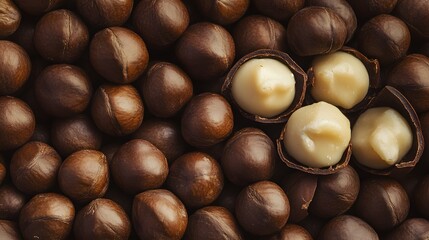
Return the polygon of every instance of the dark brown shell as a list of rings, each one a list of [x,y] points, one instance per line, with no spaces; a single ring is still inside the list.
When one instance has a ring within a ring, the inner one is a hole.
[[[367,108],[378,107],[390,107],[398,111],[408,122],[413,132],[413,143],[408,153],[403,157],[401,161],[390,167],[385,169],[372,169],[362,165],[355,161],[353,162],[362,169],[367,172],[378,175],[403,175],[411,171],[413,168],[419,161],[422,155],[424,148],[424,140],[419,119],[417,114],[412,106],[405,97],[396,88],[389,86],[385,86],[379,93],[369,104]]]
[[[228,101],[232,103],[239,111],[241,115],[248,119],[252,120],[256,122],[267,123],[279,123],[286,122],[289,116],[297,109],[302,105],[305,96],[307,83],[307,75],[302,69],[287,53],[275,50],[261,49],[248,54],[238,60],[236,64],[232,67],[224,81],[222,88],[222,93]],[[275,59],[283,63],[290,68],[293,73],[295,77],[296,84],[295,91],[295,96],[293,101],[288,109],[276,116],[269,118],[264,117],[257,115],[251,114],[242,109],[233,98],[231,90],[233,77],[239,68],[246,62],[255,58],[270,58]]]
[[[347,109],[337,106],[340,110],[342,112],[346,114],[357,112],[367,107],[370,101],[376,96],[377,92],[381,87],[382,85],[380,77],[380,67],[379,63],[377,59],[370,59],[357,50],[353,48],[348,47],[344,47],[338,50],[352,55],[360,60],[364,65],[368,72],[369,76],[369,87],[368,92],[364,99],[352,108],[351,109]],[[306,103],[309,104],[316,102],[311,95],[310,91],[314,84],[315,79],[313,66],[307,70],[308,81],[307,82],[307,87],[309,90],[306,97]]]

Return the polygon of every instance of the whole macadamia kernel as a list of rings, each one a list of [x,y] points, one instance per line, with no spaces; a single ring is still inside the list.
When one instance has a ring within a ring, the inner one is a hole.
[[[295,97],[295,80],[294,75],[291,71],[288,66],[275,59],[263,58],[258,58],[256,59],[252,59],[242,64],[236,72],[232,81],[232,95],[239,106],[249,113],[265,117],[273,117],[285,111],[291,104]]]
[[[324,101],[343,108],[348,109],[352,108],[364,99],[368,92],[369,86],[369,74],[364,64],[357,58],[351,54],[340,51],[318,57],[313,62],[314,83],[311,89],[311,96],[317,101]]]
[[[380,107],[376,108],[371,108],[367,110],[359,116],[352,130],[352,142],[353,154],[359,163],[368,167],[376,169],[381,169],[389,167],[401,160],[411,148],[413,140],[413,133],[408,123],[400,113],[394,109],[386,107]]]
[[[299,162],[307,166],[317,168],[329,167],[338,163],[341,159],[350,142],[351,136],[350,122],[337,107],[325,102],[319,102],[301,108],[295,111],[290,117],[285,126],[285,136],[283,142],[285,147],[289,154]]]

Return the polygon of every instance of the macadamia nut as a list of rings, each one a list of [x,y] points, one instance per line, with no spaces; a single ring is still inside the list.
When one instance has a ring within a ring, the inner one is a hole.
[[[370,168],[377,169],[382,169],[387,168],[400,161],[411,148],[413,136],[410,126],[401,114],[392,108],[386,107],[378,107],[369,109],[362,114],[361,114],[353,127],[352,134],[352,140],[353,154],[359,163]]]
[[[258,59],[252,59],[244,63],[237,71],[232,82],[232,94],[236,102],[241,108],[249,113],[265,117],[273,117],[285,111],[291,104],[295,95],[295,78],[289,67],[277,60],[268,58],[262,58]]]
[[[344,152],[348,146],[350,141],[351,135],[350,123],[346,116],[336,107],[326,102],[319,102],[301,108],[295,111],[290,117],[285,127],[284,145],[288,153],[299,162],[307,166],[317,168],[327,167],[337,164],[341,159]]]
[[[353,107],[365,98],[369,88],[369,75],[367,70],[363,63],[357,58],[351,54],[339,51],[334,53],[321,56],[315,59],[313,63],[314,77],[314,84],[311,90],[312,97],[317,101],[325,101],[334,105],[347,109],[349,109]]]

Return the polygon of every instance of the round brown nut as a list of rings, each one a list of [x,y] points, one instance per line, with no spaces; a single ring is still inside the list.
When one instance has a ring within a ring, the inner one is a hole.
[[[128,240],[131,230],[131,224],[126,213],[118,204],[113,201],[108,199],[99,198],[92,201],[78,212],[76,218],[73,228],[75,238],[80,239],[105,239]]]
[[[411,36],[407,25],[400,19],[391,15],[385,14],[381,14],[371,19],[365,23],[359,31],[358,40],[358,47],[360,51],[368,57],[378,59],[381,65],[388,65],[401,58],[404,57],[407,52],[410,45]]]
[[[241,191],[236,200],[235,214],[240,225],[247,231],[255,235],[261,236],[266,235],[273,234],[281,230],[285,225],[289,217],[290,209],[288,198],[282,189],[278,185],[273,182],[267,181],[261,181],[256,183],[255,183],[248,186]]]
[[[72,202],[66,197],[62,195],[54,193],[43,193],[35,196],[25,205],[21,211],[19,221],[20,229],[24,239],[32,239],[36,238],[49,240],[60,239],[65,239],[70,235],[75,215],[75,209]]]
[[[157,189],[155,190],[149,190],[135,196],[133,204],[132,215],[133,224],[137,234],[142,239],[163,239],[180,240],[184,234],[188,223],[188,216],[184,205],[174,194],[167,190],[163,189]]]
[[[109,182],[109,172],[107,160],[104,154],[95,150],[82,150],[72,154],[63,161],[58,173],[58,178],[59,186],[62,192],[78,203],[85,203],[97,198],[104,196],[104,195],[107,190]]]
[[[55,62],[64,63],[71,63],[76,61],[83,53],[88,45],[89,37],[88,29],[82,20],[74,13],[68,10],[63,9],[53,11],[46,14],[38,21],[34,34],[33,39],[35,47],[38,52],[44,59]]]
[[[119,26],[125,23],[128,19],[131,13],[133,6],[133,0],[117,0],[113,1],[103,0],[76,0],[76,6],[78,11],[89,24],[90,25],[95,28],[104,28],[108,27]]]
[[[107,80],[116,83],[126,84],[134,81],[143,73],[147,66],[149,59],[149,55],[144,41],[134,32],[122,27],[110,27],[97,32],[92,39],[89,50],[90,61],[95,71]]]
[[[252,4],[253,3],[257,11],[261,12],[264,15],[270,17],[279,21],[283,21],[287,20],[291,17],[297,12],[305,6],[305,0],[273,0],[269,1],[263,0],[252,0]]]
[[[225,175],[231,182],[239,186],[244,186],[258,181],[267,180],[271,178],[274,172],[275,164],[277,159],[277,155],[275,146],[271,139],[261,130],[254,128],[243,128],[237,132],[229,139],[224,148],[221,160],[222,167]]]
[[[349,215],[341,215],[332,219],[326,224],[318,235],[318,239],[324,240],[335,239],[342,240],[359,239],[378,240],[379,238],[377,234],[373,228],[369,224],[365,222],[361,219],[357,217]]]
[[[212,23],[202,22],[190,26],[186,30],[176,44],[175,55],[186,71],[194,81],[207,81],[219,78],[228,71],[234,62],[235,52],[235,47],[233,39],[227,30],[220,26]]]
[[[62,156],[66,157],[73,153],[77,151],[86,149],[99,150],[101,146],[103,138],[102,134],[100,133],[98,129],[92,121],[87,115],[80,114],[69,118],[62,119],[58,119],[53,122],[51,126],[51,132],[50,130],[52,144],[55,148]]]
[[[40,15],[44,13],[49,12],[65,3],[67,1],[65,0],[41,0],[35,1],[19,0],[15,0],[15,1],[19,7],[21,9],[25,12],[31,15]]]
[[[112,176],[115,183],[125,192],[135,194],[151,189],[160,188],[166,179],[169,172],[168,163],[163,153],[151,143],[145,140],[139,139],[134,139],[124,144],[120,147],[112,158],[111,167]]]
[[[45,112],[52,116],[59,117],[68,117],[85,111],[91,100],[93,89],[89,78],[83,70],[76,66],[64,64],[60,64],[56,65],[52,65],[44,69],[40,74],[35,82],[34,91],[35,97],[40,106],[43,110]]]
[[[194,240],[202,239],[211,240],[217,240],[244,239],[236,221],[234,217],[226,208],[215,206],[209,206],[200,209],[193,213],[189,218],[185,239]]]
[[[39,193],[47,192],[53,188],[56,184],[57,174],[62,162],[61,158],[54,148],[42,142],[29,142],[14,152],[14,154],[10,162],[10,170],[11,178],[15,186],[21,191],[31,195]]]
[[[192,82],[188,75],[176,65],[166,62],[157,62],[149,68],[142,79],[142,83],[140,90],[148,110],[154,115],[158,117],[164,117],[162,118],[172,117],[178,113],[183,108],[193,95],[193,87]]]
[[[194,0],[196,6],[203,16],[212,22],[222,25],[228,25],[233,23],[240,19],[244,15],[248,8],[249,4],[249,0],[230,0],[226,1],[212,0],[208,0],[204,1]]]
[[[146,140],[150,142],[160,150],[166,157],[168,162],[171,163],[183,154],[184,154],[188,146],[185,142],[181,134],[180,125],[172,120],[150,119],[144,121],[140,128],[133,133],[132,138]]]
[[[98,128],[104,133],[115,136],[122,136],[130,134],[139,128],[143,120],[144,112],[144,108],[142,100],[136,89],[130,85],[101,85],[96,91],[92,99],[91,112],[92,119]]]
[[[0,40],[0,72],[2,73],[0,76],[0,95],[10,95],[16,93],[26,82],[30,75],[31,67],[31,63],[30,59],[28,55],[24,49],[18,45],[10,41]]]
[[[161,49],[172,44],[181,36],[188,26],[189,22],[189,15],[185,5],[182,0],[141,0],[134,9],[133,18],[133,22],[137,31],[147,43],[148,45],[157,49]]]
[[[17,189],[11,184],[2,184],[0,187],[0,215],[2,219],[11,220],[18,220],[20,212],[22,208],[26,203],[27,201],[26,196]]]
[[[222,190],[224,182],[222,171],[218,162],[209,155],[201,152],[191,152],[183,155],[177,159],[172,163],[166,184],[168,189],[177,195],[188,208],[195,209],[211,204],[218,197]]]
[[[293,52],[300,56],[309,56],[333,52],[339,50],[345,42],[347,35],[347,29],[346,25],[341,17],[331,9],[323,7],[311,6],[302,9],[295,14],[289,21],[287,28],[287,38],[289,46]]]
[[[35,118],[33,113],[29,106],[24,102],[17,98],[9,96],[0,97],[0,151],[8,150],[16,148],[26,143],[30,139],[33,134],[35,127]]]
[[[224,97],[218,94],[210,93],[203,93],[193,97],[187,105],[182,115],[181,126],[182,135],[186,142],[191,145],[197,147],[205,147],[212,146],[224,140],[231,134],[233,127],[233,115],[231,107]]]
[[[6,37],[14,33],[18,28],[20,24],[21,20],[21,14],[19,10],[12,0],[3,0],[1,4],[0,5],[0,37]]]
[[[260,49],[272,49],[282,51],[286,51],[287,47],[287,43],[286,30],[284,26],[280,23],[268,17],[260,15],[249,15],[239,20],[237,24],[234,27],[232,33],[233,38],[236,45],[236,52],[238,57],[242,57],[245,55]]]

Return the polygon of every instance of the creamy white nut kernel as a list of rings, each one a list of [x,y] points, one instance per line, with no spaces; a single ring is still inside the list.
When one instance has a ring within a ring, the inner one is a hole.
[[[287,109],[291,104],[295,96],[295,78],[289,67],[277,60],[269,58],[263,58],[259,59],[252,59],[242,64],[235,74],[232,81],[232,96],[240,107],[247,112],[253,114],[268,118],[278,115]]]
[[[340,51],[316,58],[313,63],[314,78],[314,85],[311,90],[312,97],[317,101],[325,101],[332,104],[346,109],[350,109],[363,100],[367,93],[369,88],[369,75],[367,70],[363,63],[357,58],[351,54]]]
[[[400,113],[393,109],[388,107],[380,107],[376,108],[370,108],[360,115],[352,130],[352,151],[354,156],[359,163],[370,168],[377,169],[382,169],[390,167],[402,159],[410,149],[412,145],[413,137],[412,131],[408,123]]]
[[[351,135],[350,123],[346,116],[335,106],[325,102],[319,102],[301,108],[295,111],[290,117],[287,123],[284,138],[284,145],[287,151],[294,159],[307,166],[317,168],[321,168],[331,166],[337,164],[341,159],[344,152],[350,143]]]

